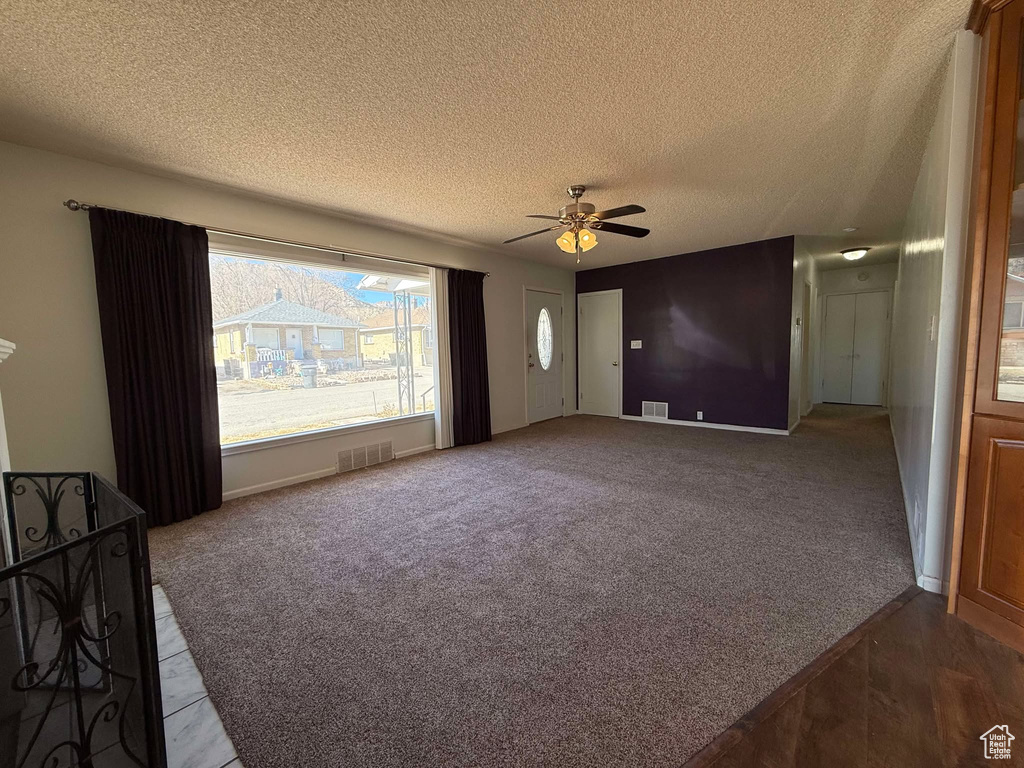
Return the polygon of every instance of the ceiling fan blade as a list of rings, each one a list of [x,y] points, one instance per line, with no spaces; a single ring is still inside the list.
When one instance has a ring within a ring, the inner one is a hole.
[[[534,218],[550,220],[561,221],[560,217],[556,216],[544,215],[527,215],[528,218]]]
[[[593,224],[593,228],[601,232],[606,232],[624,235],[639,238],[645,237],[650,233],[650,229],[635,227],[609,222],[598,221]]]
[[[548,232],[553,230],[563,228],[562,223],[554,226],[517,237],[504,241],[503,244],[506,244]]]
[[[642,213],[647,210],[639,205],[627,205],[620,207],[596,212],[592,215],[600,220],[604,220],[627,215]]]

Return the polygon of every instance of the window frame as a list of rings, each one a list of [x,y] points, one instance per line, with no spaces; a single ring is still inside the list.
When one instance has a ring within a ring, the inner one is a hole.
[[[1003,330],[1016,330],[1024,328],[1024,299],[1020,300],[1013,299],[1004,302],[1003,323]],[[1006,315],[1006,307],[1011,306],[1012,305],[1016,305],[1017,311],[1017,325],[1005,325]]]
[[[269,449],[292,444],[329,439],[362,432],[427,421],[433,422],[436,417],[436,402],[433,410],[357,422],[318,429],[301,431],[244,441],[220,444],[221,456],[228,456]],[[255,248],[250,253],[248,249],[221,247],[216,243],[211,243],[207,257],[219,256],[265,263],[278,263],[318,270],[331,270],[356,274],[375,274],[371,264],[345,261],[350,252],[335,249],[296,245],[282,241],[266,241],[286,251],[310,248],[339,259],[339,261],[311,259],[278,255],[281,251],[266,255]],[[389,259],[383,256],[362,257],[358,254],[350,254],[357,259],[369,258],[385,267],[375,273],[390,274],[394,272],[408,277],[411,266],[426,270],[428,279],[435,268],[406,261]],[[277,350],[287,350],[287,341],[283,342],[278,326],[260,326],[249,324],[254,338],[242,340],[243,348],[246,343],[256,344],[256,330],[277,331]],[[360,328],[354,328],[357,356],[360,345]],[[342,351],[348,345],[344,337],[346,328],[337,328],[342,338]],[[388,270],[387,265],[396,265],[398,269]],[[374,343],[373,334],[368,334],[370,344]],[[430,293],[428,300],[433,302],[434,296]],[[216,339],[213,346],[216,353]]]
[[[328,439],[389,426],[396,426],[423,421],[434,421],[435,411],[430,411],[380,419],[368,422],[361,422],[316,430],[312,430],[284,435],[226,444],[221,444],[221,456],[227,456],[269,449],[290,444]]]
[[[257,348],[271,349],[280,351],[282,349],[281,344],[280,330],[276,327],[261,327],[253,326],[252,331],[252,344]],[[276,346],[271,347],[261,344],[257,341],[257,335],[259,331],[274,332],[276,336]]]
[[[345,328],[317,328],[318,338],[318,342],[323,347],[325,343],[322,335],[326,332],[330,334],[338,334],[341,340],[341,346],[327,346],[326,348],[331,351],[345,351],[346,347],[345,332]]]

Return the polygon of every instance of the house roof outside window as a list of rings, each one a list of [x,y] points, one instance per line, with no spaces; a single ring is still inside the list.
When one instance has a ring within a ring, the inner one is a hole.
[[[361,323],[284,299],[278,299],[272,302],[224,319],[214,323],[214,329],[229,325],[251,323],[296,325],[315,325],[327,328],[361,328],[366,326]]]

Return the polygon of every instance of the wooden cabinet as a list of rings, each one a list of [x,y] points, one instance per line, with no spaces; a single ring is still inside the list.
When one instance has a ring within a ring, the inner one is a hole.
[[[969,524],[965,529],[960,588],[961,598],[972,601],[975,615],[984,610],[1024,628],[1024,423],[983,416],[975,416],[970,455],[968,495]]]
[[[1024,97],[1024,44],[1024,0],[995,4],[984,29],[983,98],[975,170],[976,182],[973,259],[965,332],[966,368],[964,387],[960,477],[967,476],[962,501],[962,545],[959,552],[959,568],[953,579],[956,589],[951,604],[961,617],[1002,640],[1024,650],[1024,326]]]

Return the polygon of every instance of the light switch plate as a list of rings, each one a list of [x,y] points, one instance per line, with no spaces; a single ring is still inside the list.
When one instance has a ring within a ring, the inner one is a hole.
[[[642,340],[630,340],[630,349],[642,349]]]

